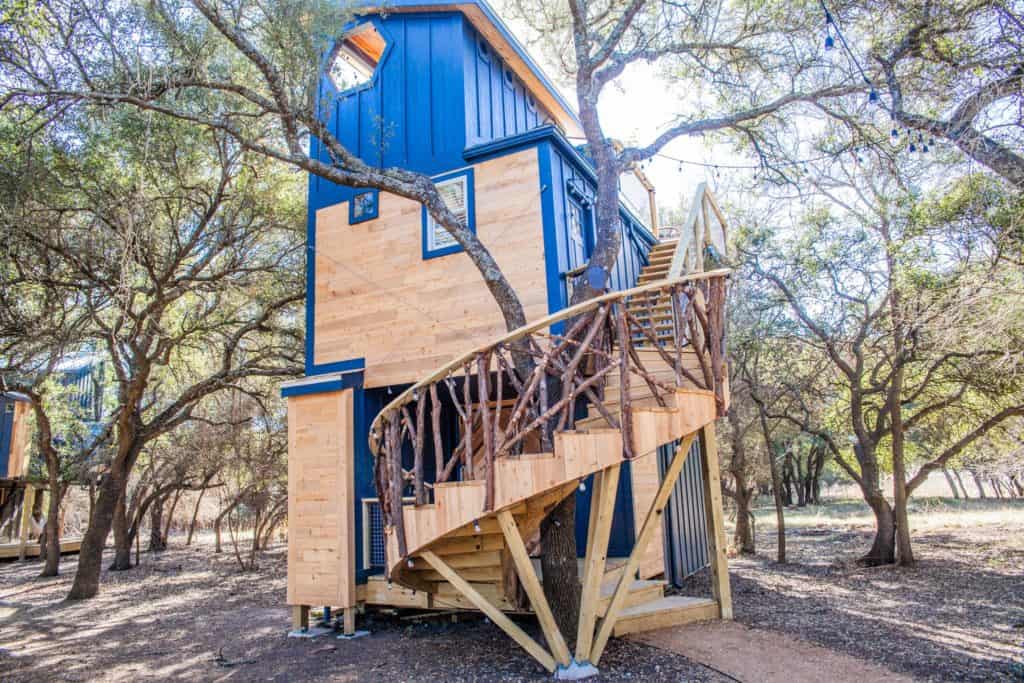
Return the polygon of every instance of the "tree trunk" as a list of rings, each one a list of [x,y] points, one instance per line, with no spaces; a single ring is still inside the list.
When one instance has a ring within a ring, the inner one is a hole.
[[[181,488],[176,488],[166,519],[163,530],[162,538],[164,549],[168,547],[169,536],[173,523],[174,515],[181,496],[182,490]]]
[[[875,516],[876,522],[876,534],[871,548],[868,554],[861,558],[860,562],[868,566],[877,566],[895,563],[896,533],[895,519],[892,508],[880,492],[864,495]]]
[[[163,515],[166,498],[161,496],[152,502],[149,509],[150,519],[150,536],[149,545],[147,549],[150,552],[159,552],[166,549],[166,543],[163,537]]]
[[[194,507],[189,526],[186,543],[186,547],[191,545],[196,528],[197,520],[203,496],[206,489],[207,480],[204,485],[200,490]]]
[[[1021,497],[1024,496],[1024,487],[1016,474],[1009,475],[1009,479],[1016,492],[1017,497]]]
[[[46,577],[51,577],[59,575],[60,551],[60,507],[63,492],[59,480],[59,471],[55,468],[49,468],[52,472],[48,478],[50,487],[48,509],[45,525],[44,536],[45,543],[44,564],[41,576]]]
[[[737,509],[737,514],[734,538],[734,545],[740,554],[752,555],[756,554],[756,550],[753,525],[751,523],[752,514],[750,510],[750,501],[753,489],[737,490],[735,498]]]
[[[766,407],[758,400],[759,417],[771,476],[773,496],[776,510],[777,528],[777,562],[781,564],[786,563],[786,550],[785,527],[783,496],[781,480],[777,459],[776,459],[766,414]]]
[[[982,481],[977,472],[973,470],[969,470],[973,478],[978,490],[979,496],[982,499],[986,499],[987,495],[984,489]]]
[[[103,551],[113,523],[115,510],[119,500],[124,494],[124,476],[116,467],[112,467],[100,483],[99,491],[90,522],[83,537],[78,560],[78,566],[73,584],[68,596],[68,600],[75,600],[92,598],[98,593]]]
[[[905,440],[902,416],[902,401],[903,369],[901,364],[893,374],[891,390],[892,403],[890,407],[891,421],[891,444],[893,467],[893,513],[896,532],[898,562],[905,567],[915,563],[911,541],[911,536],[909,527],[908,494],[906,483],[905,458],[904,450]],[[902,354],[902,347],[897,345],[898,352]]]
[[[735,487],[734,499],[737,507],[737,517],[734,538],[734,545],[740,554],[755,554],[755,544],[754,531],[750,522],[750,504],[754,489],[748,485],[746,475],[746,445],[743,439],[743,432],[739,417],[738,410],[731,410],[728,416],[732,446],[729,464],[729,471],[733,478]]]
[[[961,478],[959,470],[953,470],[953,473],[960,488],[962,492],[964,499],[970,499],[968,491]]]
[[[960,499],[961,497],[960,493],[952,476],[948,469],[944,467],[942,469],[948,485],[952,492],[955,499]]]
[[[574,640],[577,630],[580,602],[581,587],[578,574],[575,529],[576,494],[574,493],[564,499],[542,523],[542,563],[544,591],[560,631],[568,641]],[[572,572],[565,570],[571,566]]]
[[[114,558],[110,569],[114,571],[123,571],[131,568],[131,536],[129,532],[127,513],[127,487],[125,484],[122,489],[118,500],[113,511],[112,525],[114,534]]]

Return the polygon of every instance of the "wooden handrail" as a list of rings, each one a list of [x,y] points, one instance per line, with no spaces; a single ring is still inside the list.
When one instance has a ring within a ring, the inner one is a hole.
[[[724,254],[727,243],[727,222],[713,194],[705,182],[701,182],[696,189],[689,213],[679,230],[679,236],[667,276],[669,278],[680,277],[689,266],[691,249],[696,250],[692,271],[699,272],[703,270],[703,260],[702,255],[704,240],[708,238],[709,230],[711,240]],[[712,227],[708,212],[709,207],[718,223],[717,228]],[[699,225],[701,231],[696,231]]]
[[[371,426],[371,434],[382,415],[395,409],[401,405],[410,402],[414,394],[456,371],[461,370],[467,361],[474,359],[476,355],[503,343],[507,344],[536,331],[567,319],[576,317],[585,312],[593,310],[602,303],[661,290],[671,286],[697,282],[731,275],[732,269],[719,269],[675,278],[671,278],[625,290],[614,291],[561,310],[519,328],[457,357],[401,393],[380,411]],[[370,443],[371,450],[376,456],[377,452],[373,439]]]

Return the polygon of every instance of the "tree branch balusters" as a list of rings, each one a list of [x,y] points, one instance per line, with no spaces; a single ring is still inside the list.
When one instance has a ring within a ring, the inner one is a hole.
[[[636,401],[651,401],[661,406],[680,387],[714,392],[719,415],[725,414],[727,377],[724,359],[727,270],[719,270],[607,294],[583,303],[515,331],[452,362],[404,392],[381,411],[371,427],[370,448],[377,457],[375,479],[387,534],[396,534],[398,553],[408,555],[401,509],[408,488],[416,505],[428,503],[428,490],[451,479],[485,481],[485,512],[493,511],[498,460],[533,452],[553,452],[553,434],[573,429],[581,418],[623,431],[624,458],[631,459],[645,454],[636,452],[632,415]],[[656,329],[654,320],[633,313],[670,305],[673,317],[669,328]],[[446,454],[441,434],[442,424],[457,422],[462,434]],[[427,482],[428,445],[433,451],[433,482]],[[609,387],[617,391],[617,399],[605,396]],[[431,435],[426,434],[428,411]]]

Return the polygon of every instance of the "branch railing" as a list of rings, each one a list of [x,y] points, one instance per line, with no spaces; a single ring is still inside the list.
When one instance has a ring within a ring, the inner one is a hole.
[[[407,556],[402,506],[406,490],[410,488],[416,505],[429,502],[428,490],[458,474],[460,479],[485,481],[485,511],[494,509],[496,460],[532,452],[553,452],[554,434],[573,429],[580,415],[586,414],[622,431],[625,459],[637,458],[633,428],[634,393],[663,407],[676,388],[687,387],[713,391],[720,416],[726,410],[725,306],[728,269],[668,280],[600,296],[530,324],[453,361],[400,394],[377,415],[371,427],[369,442],[376,459],[374,475],[386,530],[396,534],[399,555]],[[667,304],[672,304],[672,335],[659,336],[642,314]],[[460,427],[456,444],[446,444],[443,425],[454,418]],[[427,482],[428,420],[434,480]],[[618,401],[606,397],[612,378],[617,379]]]

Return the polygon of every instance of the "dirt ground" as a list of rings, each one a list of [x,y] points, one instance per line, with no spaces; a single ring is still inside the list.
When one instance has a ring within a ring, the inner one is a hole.
[[[222,680],[449,681],[502,681],[551,680],[542,669],[494,625],[472,617],[457,623],[436,619],[420,624],[395,618],[360,619],[358,627],[369,629],[373,635],[346,642],[327,635],[314,639],[286,638],[290,617],[285,602],[285,547],[275,547],[263,557],[258,572],[240,573],[232,555],[213,555],[209,543],[191,549],[173,548],[155,557],[143,552],[141,566],[131,571],[105,573],[102,594],[90,602],[71,604],[62,602],[75,564],[74,556],[65,557],[62,577],[38,580],[39,563],[0,565],[0,681],[56,681],[164,679]],[[602,661],[600,680],[679,681],[725,681],[729,679],[673,653],[630,641],[612,640]]]
[[[1024,502],[969,501],[958,503],[920,500],[912,510],[916,567],[860,567],[855,561],[870,547],[872,536],[869,516],[855,503],[856,517],[840,504],[786,513],[791,524],[787,533],[787,565],[775,564],[775,528],[766,523],[771,517],[766,509],[758,515],[757,558],[730,558],[735,618],[742,624],[785,634],[866,660],[925,681],[1024,681]],[[681,592],[701,595],[706,589],[706,576],[695,576]]]
[[[105,574],[102,595],[85,603],[62,603],[76,560],[66,556],[59,579],[38,579],[39,563],[0,564],[0,680],[34,681],[159,679],[456,681],[463,680],[550,680],[537,665],[494,626],[477,618],[455,623],[439,620],[418,624],[392,617],[363,620],[359,628],[370,628],[372,636],[344,642],[331,637],[303,640],[286,638],[284,546],[275,547],[263,557],[258,572],[240,573],[232,555],[214,555],[205,540],[197,547],[142,555],[142,565],[132,571]],[[735,613],[739,623],[808,641],[922,680],[1024,680],[1024,505],[1016,513],[924,528],[916,532],[919,565],[912,569],[863,569],[853,561],[868,546],[869,531],[859,525],[795,523],[789,535],[790,564],[778,566],[767,555],[774,550],[770,527],[758,529],[759,557],[731,560]],[[612,640],[602,662],[601,680],[676,681],[739,681],[677,654],[631,640]],[[695,577],[685,589],[691,592],[705,590],[702,577]],[[743,657],[764,657],[767,653],[748,648]]]

